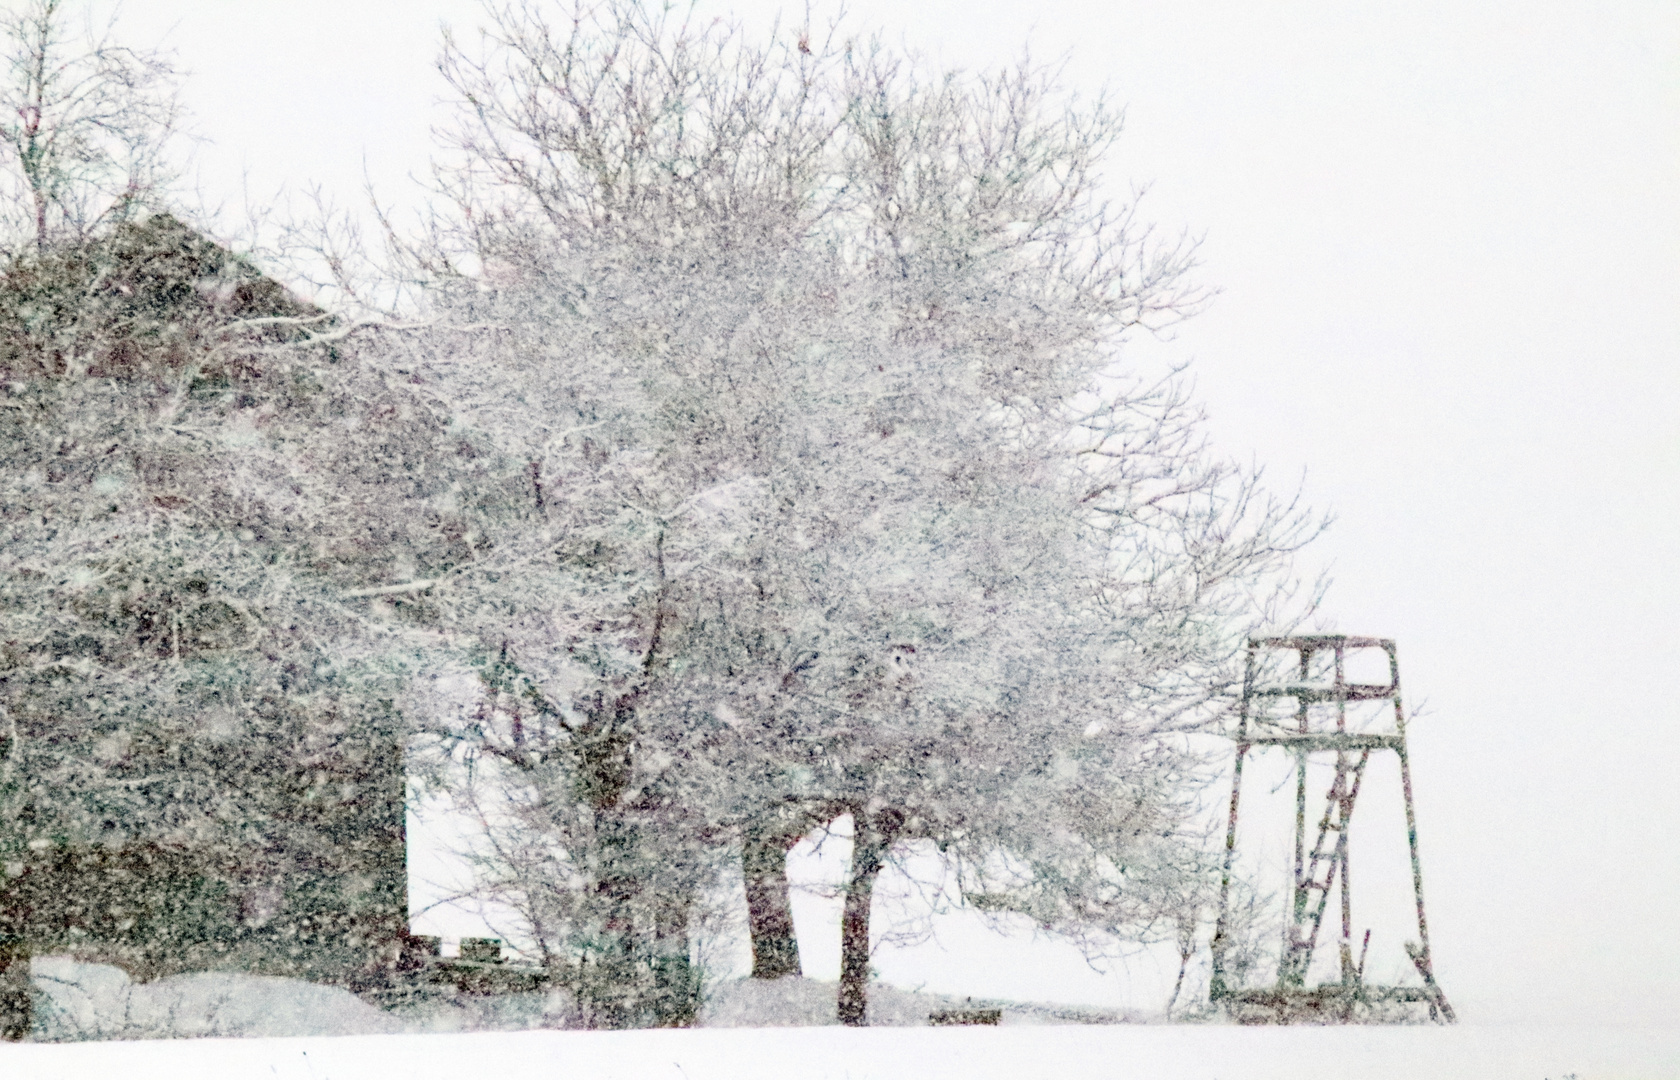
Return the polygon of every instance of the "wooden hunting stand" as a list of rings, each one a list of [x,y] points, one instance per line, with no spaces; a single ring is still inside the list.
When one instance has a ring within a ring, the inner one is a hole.
[[[1210,1001],[1243,1022],[1350,1022],[1406,1018],[1414,1005],[1426,1005],[1431,1021],[1455,1022],[1455,1016],[1433,975],[1395,643],[1389,639],[1322,635],[1250,639],[1237,733],[1233,784],[1221,885],[1219,917],[1211,949]],[[1295,756],[1296,791],[1292,883],[1284,944],[1275,987],[1237,988],[1228,983],[1231,887],[1244,762],[1251,751],[1271,747],[1285,748]],[[1366,931],[1357,962],[1354,957],[1348,826],[1372,753],[1392,750],[1399,759],[1419,939],[1405,947],[1422,980],[1422,986],[1377,986],[1364,981],[1365,952],[1371,935]],[[1306,980],[1333,889],[1340,898],[1339,979],[1309,988]],[[1314,754],[1334,754],[1335,771],[1311,849],[1307,847],[1309,757]],[[1345,679],[1345,658],[1350,651],[1380,648],[1387,656],[1388,684],[1352,683]],[[1392,701],[1394,724],[1393,732],[1349,731],[1348,704]],[[1294,651],[1297,655],[1294,681],[1262,686],[1262,651]],[[1275,717],[1267,705],[1276,698],[1292,698],[1296,709],[1286,720]],[[1334,661],[1327,678],[1314,677],[1314,657],[1326,654]]]

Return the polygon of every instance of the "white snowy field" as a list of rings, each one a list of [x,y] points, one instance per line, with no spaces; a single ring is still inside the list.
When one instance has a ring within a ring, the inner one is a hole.
[[[135,985],[114,968],[38,957],[36,1043],[0,1044],[0,1078],[98,1078],[185,1080],[196,1077],[365,1078],[642,1078],[836,1078],[1134,1077],[1227,1080],[1336,1075],[1356,1080],[1390,1078],[1680,1078],[1680,1028],[1461,1026],[1248,1028],[1216,1024],[1060,1024],[1047,1006],[1005,1005],[1000,1027],[924,1027],[929,1011],[961,1003],[876,983],[871,986],[870,1029],[837,1027],[832,982],[794,978],[766,984],[743,978],[713,985],[695,1029],[622,1032],[552,1030],[568,1022],[564,1006],[524,1008],[514,1000],[439,1001],[386,1013],[340,989],[281,979],[229,974],[186,975]]]
[[[1336,1075],[1354,1080],[1474,1078],[1636,1080],[1680,1077],[1680,1030],[1463,1026],[1451,1028],[1257,1028],[1145,1025],[967,1028],[801,1028],[612,1032],[548,1031],[237,1040],[213,1039],[0,1046],[0,1077],[47,1080],[119,1077],[125,1080],[256,1077],[337,1080],[386,1077],[512,1080],[618,1078],[753,1080],[757,1078],[965,1078],[1093,1077],[1162,1080],[1262,1080]]]

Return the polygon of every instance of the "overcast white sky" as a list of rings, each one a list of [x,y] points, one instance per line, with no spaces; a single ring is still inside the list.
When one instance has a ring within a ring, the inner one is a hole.
[[[1317,551],[1336,577],[1326,610],[1341,631],[1396,637],[1410,705],[1426,704],[1411,737],[1436,970],[1461,1015],[1472,1020],[1672,1024],[1680,999],[1680,363],[1680,8],[1671,3],[1425,2],[1386,6],[1323,2],[1039,3],[856,0],[853,24],[882,27],[945,62],[974,68],[1012,59],[1029,39],[1038,57],[1068,56],[1066,84],[1089,93],[1105,84],[1128,109],[1128,134],[1108,171],[1116,185],[1151,182],[1146,217],[1205,236],[1203,279],[1223,293],[1171,341],[1134,350],[1141,366],[1190,358],[1220,448],[1265,464],[1281,488],[1304,476],[1307,497],[1339,518]],[[425,168],[439,82],[432,67],[441,19],[470,31],[477,6],[456,0],[127,0],[121,25],[137,45],[166,39],[192,74],[186,96],[209,143],[198,152],[205,194],[238,204],[242,174],[257,197],[313,179],[353,201],[365,166],[388,198],[404,198],[403,175]],[[1080,983],[1064,952],[1018,942],[976,959],[928,951],[880,965],[895,981],[993,977],[1007,968],[1037,997],[1065,977],[1073,997],[1124,996],[1124,975]],[[765,20],[774,3],[704,4]]]

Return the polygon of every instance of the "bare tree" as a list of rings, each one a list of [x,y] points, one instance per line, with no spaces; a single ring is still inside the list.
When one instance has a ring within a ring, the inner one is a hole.
[[[0,213],[1,245],[14,254],[26,243],[42,251],[55,240],[87,238],[103,224],[130,219],[153,203],[168,180],[170,144],[182,116],[177,94],[178,73],[167,53],[126,47],[114,39],[111,26],[77,33],[70,14],[80,6],[60,0],[29,0],[0,17],[0,64],[0,141],[4,141],[8,208]]]
[[[387,336],[381,363],[419,385],[483,447],[472,497],[484,544],[435,583],[440,625],[476,663],[490,705],[437,735],[500,779],[498,882],[519,882],[535,934],[561,953],[571,932],[595,943],[574,956],[630,955],[681,902],[658,899],[702,882],[709,852],[731,841],[747,877],[756,975],[797,970],[778,861],[806,829],[849,813],[856,837],[843,931],[842,1019],[863,1022],[874,879],[905,844],[939,844],[977,898],[1071,932],[1121,934],[1160,924],[1170,907],[1198,761],[1182,740],[1217,713],[1243,632],[1289,618],[1289,559],[1316,524],[1205,449],[1198,415],[1175,382],[1128,379],[1117,351],[1128,332],[1161,326],[1196,310],[1190,245],[1158,241],[1127,206],[1103,203],[1095,169],[1119,131],[1112,111],[1067,103],[1031,64],[989,77],[931,76],[881,45],[808,24],[757,43],[735,28],[626,2],[566,8],[552,24],[534,2],[492,6],[481,50],[448,38],[441,66],[461,104],[440,186],[450,202],[422,238],[398,245],[411,278],[427,283],[429,332]],[[566,899],[543,920],[532,895]],[[664,866],[698,869],[658,885]]]

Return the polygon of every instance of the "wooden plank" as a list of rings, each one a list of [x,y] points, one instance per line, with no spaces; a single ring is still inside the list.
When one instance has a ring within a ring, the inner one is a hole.
[[[1384,734],[1328,733],[1310,733],[1306,734],[1252,735],[1242,741],[1251,746],[1278,746],[1307,751],[1351,751],[1381,749],[1402,750],[1404,743],[1401,736]]]

